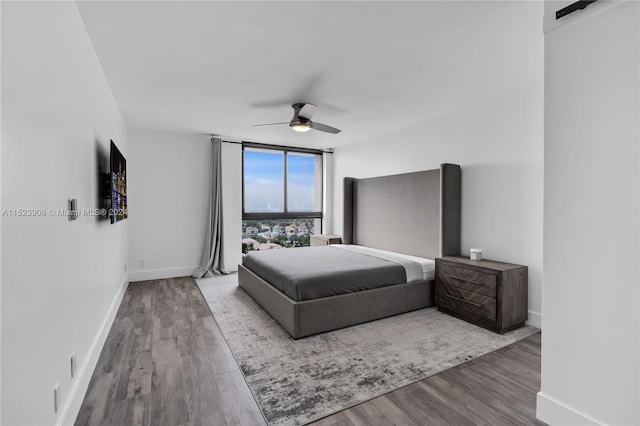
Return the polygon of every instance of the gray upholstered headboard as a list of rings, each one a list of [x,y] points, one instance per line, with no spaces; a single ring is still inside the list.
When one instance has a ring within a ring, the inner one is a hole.
[[[442,256],[460,254],[460,226],[461,180],[460,166],[452,164],[442,164],[439,169],[395,175],[362,179],[344,178],[344,221],[343,240],[345,244],[357,244],[432,259]]]

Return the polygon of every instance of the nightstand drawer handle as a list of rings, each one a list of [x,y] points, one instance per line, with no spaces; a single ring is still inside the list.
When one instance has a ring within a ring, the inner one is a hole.
[[[447,297],[463,302],[469,304],[473,305],[477,307],[482,307],[483,305],[473,302],[470,301],[446,294]]]

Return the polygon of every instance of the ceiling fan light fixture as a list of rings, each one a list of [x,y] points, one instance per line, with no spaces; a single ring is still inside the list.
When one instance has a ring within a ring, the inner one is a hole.
[[[305,132],[310,131],[312,127],[310,123],[308,122],[294,122],[296,123],[291,123],[290,126],[294,131],[301,132]]]

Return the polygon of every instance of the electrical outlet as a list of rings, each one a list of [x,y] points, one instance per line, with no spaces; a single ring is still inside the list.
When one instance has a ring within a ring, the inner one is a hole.
[[[127,264],[125,263],[123,268],[125,273],[126,271],[127,273]]]
[[[70,359],[70,372],[71,378],[74,378],[76,373],[76,354],[74,353],[72,353]]]
[[[60,392],[61,384],[58,382],[54,388],[54,413],[57,413],[60,406],[60,401],[61,403],[60,396]]]
[[[138,267],[143,268],[145,267],[145,259],[139,259],[138,262]]]

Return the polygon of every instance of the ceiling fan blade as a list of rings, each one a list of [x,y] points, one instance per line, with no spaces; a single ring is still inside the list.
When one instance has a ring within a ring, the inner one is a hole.
[[[298,113],[298,117],[301,117],[305,119],[311,119],[317,107],[316,105],[308,103],[307,103],[302,106]]]
[[[288,124],[291,122],[281,122],[277,123],[273,123],[261,124],[252,125],[251,127],[257,127],[266,126],[277,125]]]
[[[340,133],[342,131],[338,129],[327,125],[315,122],[313,122],[312,127],[313,129],[329,133],[336,134]]]

